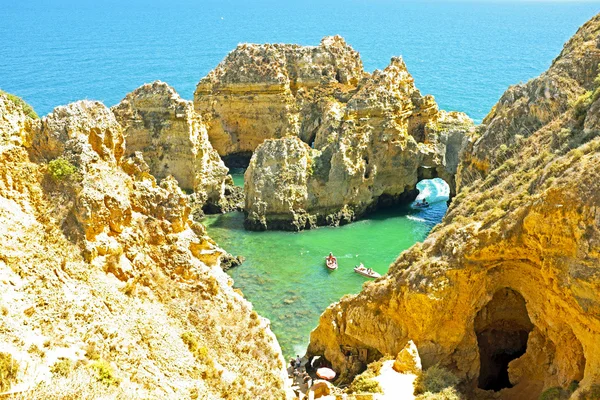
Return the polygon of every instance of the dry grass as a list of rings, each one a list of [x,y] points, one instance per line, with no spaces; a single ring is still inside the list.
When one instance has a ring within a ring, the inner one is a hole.
[[[12,355],[8,353],[0,353],[0,392],[9,390],[12,385],[16,379],[19,370],[19,366],[17,362],[13,359]]]
[[[65,376],[57,376],[49,382],[44,382],[29,390],[14,395],[8,398],[11,400],[92,400],[107,399],[122,400],[140,398],[115,387],[108,387],[96,379],[84,368],[80,368]]]

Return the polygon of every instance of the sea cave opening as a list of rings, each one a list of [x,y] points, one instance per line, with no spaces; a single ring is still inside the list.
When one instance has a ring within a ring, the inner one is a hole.
[[[475,320],[475,330],[479,350],[480,366],[478,385],[479,389],[496,391],[512,387],[509,377],[508,370],[509,363],[526,353],[528,336],[533,327],[528,314],[525,300],[521,294],[510,288],[504,288],[497,291],[489,302],[477,314]]]
[[[224,163],[228,168],[233,169],[245,169],[249,166],[250,160],[252,156],[252,151],[242,151],[240,152],[232,153],[221,157]]]

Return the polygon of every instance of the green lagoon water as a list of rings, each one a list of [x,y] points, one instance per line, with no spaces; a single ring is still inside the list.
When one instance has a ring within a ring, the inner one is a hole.
[[[419,182],[420,198],[425,197],[433,204],[428,209],[416,209],[410,206],[403,206],[375,213],[368,218],[342,227],[325,227],[300,233],[275,231],[263,232],[250,232],[243,229],[243,213],[238,212],[209,217],[204,221],[211,237],[232,254],[247,257],[242,265],[229,271],[236,285],[253,304],[258,313],[270,319],[272,329],[277,336],[285,357],[303,353],[308,343],[310,331],[317,325],[320,314],[332,303],[339,300],[345,294],[358,293],[367,279],[353,272],[353,267],[361,262],[382,274],[386,273],[389,266],[403,250],[424,239],[434,225],[441,221],[447,209],[448,187],[443,181],[438,179]],[[323,259],[331,251],[338,257],[339,268],[335,271],[326,270]],[[243,181],[243,176],[236,174],[233,179],[240,185]]]

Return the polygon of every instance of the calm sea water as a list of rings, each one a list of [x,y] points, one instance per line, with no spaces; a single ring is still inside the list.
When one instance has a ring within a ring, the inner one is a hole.
[[[600,3],[560,2],[489,2],[370,0],[258,0],[254,1],[200,0],[104,0],[0,0],[0,88],[24,97],[41,115],[50,112],[55,106],[86,98],[104,101],[109,106],[118,103],[128,92],[145,83],[160,79],[174,86],[183,97],[191,100],[196,83],[222,60],[240,42],[280,42],[316,45],[324,35],[342,34],[361,55],[367,70],[384,69],[392,56],[402,55],[422,92],[434,94],[442,108],[464,111],[477,120],[481,120],[508,85],[528,80],[545,70],[577,28],[600,10]]]
[[[81,99],[101,100],[111,107],[139,85],[159,79],[173,85],[182,97],[191,99],[196,83],[221,61],[240,42],[279,42],[315,45],[326,35],[341,34],[359,52],[368,71],[385,68],[392,56],[402,55],[422,92],[434,95],[443,109],[465,111],[479,122],[508,86],[535,77],[547,68],[566,40],[587,20],[600,11],[600,4],[591,2],[457,1],[341,0],[246,1],[158,0],[0,0],[0,88],[23,97],[43,116],[56,106]],[[420,182],[423,193],[434,204],[429,209],[417,210],[408,206],[375,214],[371,218],[338,228],[323,228],[301,233],[277,232],[247,232],[242,229],[243,214],[233,213],[207,219],[209,233],[231,253],[245,255],[246,263],[230,272],[235,281],[260,313],[270,319],[286,356],[302,352],[322,310],[345,294],[358,292],[366,279],[354,273],[351,268],[360,262],[383,274],[401,252],[424,238],[446,211],[447,188],[438,181]],[[330,250],[338,256],[341,268],[331,273],[323,266],[323,258]],[[243,185],[242,175],[235,175],[236,184]]]
[[[337,228],[325,227],[299,233],[287,232],[248,232],[243,229],[243,213],[233,213],[210,217],[205,220],[210,236],[231,253],[244,255],[247,259],[243,264],[229,271],[235,282],[235,286],[241,289],[260,314],[270,319],[272,328],[278,338],[286,357],[302,354],[307,347],[310,331],[317,325],[319,316],[329,304],[338,300],[345,294],[358,293],[367,279],[353,272],[353,267],[361,263],[383,274],[387,272],[389,266],[403,250],[424,239],[434,225],[438,223],[446,212],[449,188],[441,179],[419,182],[420,193],[418,199],[426,197],[432,205],[426,209],[418,209],[408,206],[378,212],[367,219]],[[324,257],[331,251],[338,257],[339,268],[335,271],[328,271],[324,264]]]

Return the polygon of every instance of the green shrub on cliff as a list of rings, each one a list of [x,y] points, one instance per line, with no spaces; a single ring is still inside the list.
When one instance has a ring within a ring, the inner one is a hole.
[[[440,392],[436,393],[427,392],[423,394],[416,397],[415,400],[462,400],[463,396],[453,388],[446,388]]]
[[[439,393],[449,388],[454,388],[459,383],[459,379],[447,369],[436,364],[425,371],[418,377],[415,383],[415,394],[431,393],[432,394]]]
[[[90,368],[95,371],[96,375],[96,379],[100,382],[108,386],[119,384],[119,380],[115,376],[114,372],[111,365],[105,360],[100,359],[95,361],[90,364]]]
[[[374,379],[374,375],[371,371],[367,370],[366,372],[356,377],[351,384],[349,389],[350,393],[382,393],[382,389],[378,381]]]
[[[67,179],[76,172],[77,168],[67,160],[62,157],[59,157],[49,162],[48,167],[48,171],[53,180],[57,181],[61,181]]]
[[[8,97],[8,99],[14,103],[16,105],[22,108],[24,113],[31,118],[35,119],[39,119],[39,117],[32,107],[21,98],[12,94],[6,92],[2,90],[0,90],[0,95],[4,95]]]

